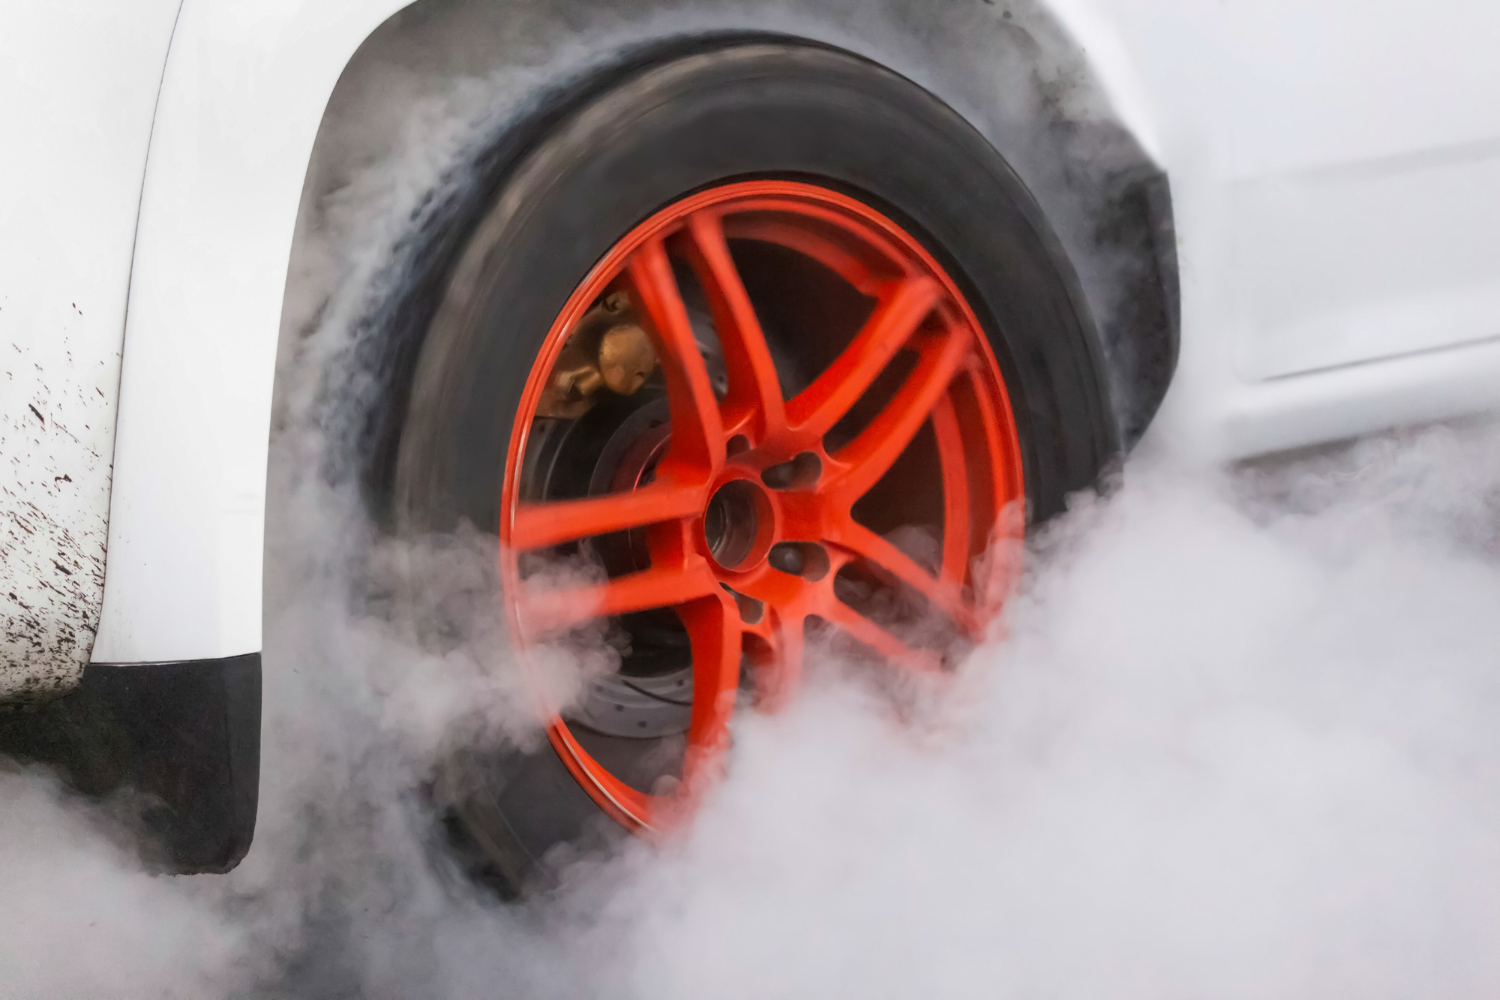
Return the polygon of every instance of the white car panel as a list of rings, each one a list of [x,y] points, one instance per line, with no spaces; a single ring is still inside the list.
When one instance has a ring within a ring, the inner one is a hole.
[[[1246,324],[1237,356],[1238,370],[1249,379],[1262,380],[1500,337],[1500,142],[1490,141],[1238,184],[1231,192],[1234,258]]]
[[[1500,35],[1500,6],[1485,0],[1443,0],[1418,12],[1396,0],[1220,0],[1054,0],[1054,8],[1085,42],[1107,88],[1124,96],[1119,109],[1155,151],[1172,182],[1182,280],[1182,349],[1177,377],[1147,441],[1205,461],[1225,460],[1344,437],[1410,421],[1438,420],[1500,405],[1500,373],[1492,346],[1500,333],[1500,286],[1495,277],[1500,228],[1500,119],[1492,111],[1500,75],[1492,44]]]
[[[93,658],[104,663],[215,658],[260,651],[263,522],[270,411],[282,296],[303,180],[324,108],[340,73],[362,40],[404,2],[392,0],[186,0],[164,78],[144,196],[126,340],[104,606]]]
[[[0,7],[0,183],[0,376],[0,631],[0,698],[41,697],[72,686],[89,659],[104,586],[105,550],[121,348],[131,255],[155,101],[179,0],[136,0],[130,4],[9,0]]]

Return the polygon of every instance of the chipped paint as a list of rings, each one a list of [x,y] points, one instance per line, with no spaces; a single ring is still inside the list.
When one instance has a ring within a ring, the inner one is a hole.
[[[0,522],[0,700],[42,700],[76,685],[92,649],[103,593],[114,413],[119,356],[77,358],[69,334],[24,342],[8,337],[0,346]],[[76,302],[66,304],[76,323],[85,317]],[[0,303],[0,332],[10,326]]]

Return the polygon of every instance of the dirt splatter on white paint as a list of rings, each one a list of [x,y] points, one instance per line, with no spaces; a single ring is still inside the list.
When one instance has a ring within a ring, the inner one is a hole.
[[[6,336],[0,368],[0,567],[0,700],[39,700],[66,691],[76,683],[90,655],[102,603],[110,489],[111,453],[118,374],[118,352],[107,359],[75,357],[68,336],[40,337]],[[64,302],[67,311],[82,318],[79,305]]]

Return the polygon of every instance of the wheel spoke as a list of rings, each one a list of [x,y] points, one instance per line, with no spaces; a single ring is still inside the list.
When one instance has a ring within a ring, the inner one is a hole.
[[[890,402],[855,439],[830,457],[845,468],[836,490],[851,502],[861,497],[884,476],[906,448],[946,392],[960,366],[967,345],[965,337],[952,330],[925,340],[918,346],[918,362],[902,387]]]
[[[650,240],[632,256],[627,267],[628,278],[655,344],[665,378],[672,425],[671,444],[662,464],[687,466],[709,475],[718,470],[724,460],[724,432],[718,404],[664,245],[660,239]]]
[[[852,250],[847,243],[810,228],[782,219],[752,213],[726,217],[724,223],[727,235],[731,237],[773,244],[789,249],[818,262],[839,276],[863,295],[874,295],[884,278],[865,256]]]
[[[933,575],[890,541],[851,519],[837,533],[838,537],[832,540],[854,553],[876,569],[915,591],[966,633],[974,634],[979,628],[977,612],[965,598],[959,585]]]
[[[987,485],[992,494],[991,503],[997,512],[1003,511],[1007,505],[1024,499],[1023,475],[1015,440],[1007,440],[1003,427],[1013,427],[1013,420],[1009,414],[1002,415],[983,384],[983,376],[972,369],[967,375],[966,384],[978,412],[978,425],[983,434],[987,461]]]
[[[739,622],[741,636],[755,636],[753,657],[755,661],[757,698],[765,706],[774,709],[792,695],[800,684],[802,669],[806,608],[819,602],[818,589],[800,578],[764,565],[732,583],[736,592],[761,603],[766,612],[754,624]]]
[[[941,668],[941,662],[937,655],[928,650],[914,649],[875,622],[836,600],[829,603],[823,614],[828,620],[858,642],[897,666],[921,673],[938,672]]]
[[[806,389],[788,403],[788,417],[791,424],[819,437],[828,433],[867,391],[896,354],[911,338],[923,321],[936,306],[940,293],[937,283],[925,277],[900,281],[882,300],[863,328],[832,364]]]
[[[524,630],[533,637],[584,625],[593,619],[685,604],[720,592],[715,578],[706,561],[696,560],[683,567],[655,567],[606,580],[597,584],[538,589],[522,595],[520,602],[520,617]]]
[[[1010,509],[1024,502],[1023,473],[1015,440],[1007,438],[1004,427],[1013,425],[1009,414],[1002,416],[998,407],[984,386],[982,373],[972,370],[967,374],[966,387],[976,408],[978,425],[983,435],[986,457],[983,486],[988,495],[985,509],[992,512],[993,519],[986,527],[985,538],[975,540],[989,550],[996,540],[1018,541],[1024,536],[1025,524],[1024,510]],[[986,615],[993,615],[1014,585],[1017,568],[1013,556],[995,549],[985,561],[985,573],[976,576],[974,591]]]
[[[728,724],[734,709],[738,690],[741,653],[740,636],[732,600],[719,591],[714,597],[694,602],[679,609],[679,615],[689,635],[693,660],[694,693],[689,726],[687,758],[684,768],[684,777],[690,791],[717,777],[729,739]]]
[[[507,541],[515,551],[530,551],[591,537],[691,516],[701,511],[707,499],[707,486],[698,484],[686,484],[660,479],[637,490],[583,498],[517,505]]]
[[[761,434],[780,428],[784,422],[784,405],[777,373],[760,324],[728,246],[720,219],[707,212],[700,212],[691,219],[688,228],[692,251],[691,260],[709,300],[724,359],[728,380],[725,408],[731,416],[723,422],[732,426],[750,412],[759,415]]]
[[[952,394],[943,397],[934,408],[931,417],[941,469],[944,511],[942,560],[940,578],[960,588],[967,577],[971,554],[971,519],[970,490],[964,438],[952,399]]]
[[[755,678],[759,706],[768,711],[777,711],[787,706],[801,686],[805,649],[805,616],[795,609],[785,609],[770,632],[769,655],[758,664]]]

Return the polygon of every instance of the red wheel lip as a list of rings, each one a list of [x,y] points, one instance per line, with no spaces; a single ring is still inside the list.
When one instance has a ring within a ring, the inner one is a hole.
[[[938,281],[943,302],[958,310],[960,325],[976,334],[969,343],[980,359],[972,378],[986,383],[987,392],[976,390],[980,408],[1009,434],[1010,447],[1001,449],[1006,467],[995,472],[1009,486],[1004,492],[1013,499],[1024,499],[1022,463],[1009,396],[989,339],[967,298],[949,274],[915,237],[879,210],[847,194],[807,182],[783,180],[732,181],[687,196],[652,214],[618,241],[579,283],[547,334],[524,391],[511,438],[502,490],[500,533],[502,579],[507,592],[520,585],[514,540],[522,464],[532,421],[547,380],[571,331],[604,288],[621,274],[632,257],[653,241],[682,228],[694,215],[717,208],[716,217],[760,211],[782,211],[792,205],[811,218],[846,228],[850,217],[881,241],[892,259],[907,260],[913,271]],[[662,808],[651,808],[650,797],[624,784],[596,762],[576,740],[555,706],[545,700],[543,685],[537,683],[551,743],[575,779],[606,813],[628,828],[645,834],[662,827]],[[760,483],[753,469],[731,458],[704,488],[704,501],[725,484],[741,478]],[[506,600],[506,615],[523,651],[523,667],[530,670],[524,650],[534,645],[514,600]],[[765,552],[735,569],[719,568],[721,577],[748,578],[763,567]],[[706,767],[690,758],[705,756],[704,748],[690,749],[686,772],[690,795]],[[797,442],[772,435],[760,442],[759,449],[786,451],[789,459]],[[766,490],[778,527],[785,521],[784,498]],[[693,530],[702,538],[702,513],[693,520]],[[664,810],[671,815],[685,811],[686,806]],[[852,265],[845,278],[859,277]]]

